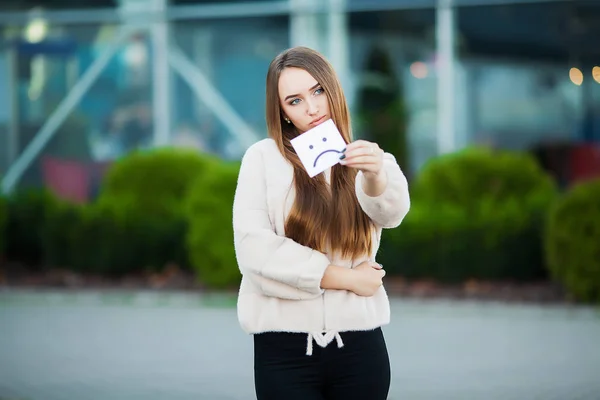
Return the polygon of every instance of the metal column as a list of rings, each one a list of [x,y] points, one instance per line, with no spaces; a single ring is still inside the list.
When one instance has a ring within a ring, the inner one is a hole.
[[[167,0],[154,0],[153,10],[157,12],[158,18],[152,22],[150,30],[152,41],[152,46],[153,104],[154,131],[153,146],[163,146],[170,143],[171,133],[171,73],[168,60],[169,44],[169,23],[166,19],[166,12]]]
[[[9,103],[10,111],[7,147],[7,156],[8,166],[11,166],[15,161],[19,155],[20,141],[20,134],[19,130],[20,120],[20,116],[17,71],[17,50],[12,46],[7,53],[8,74],[10,78],[8,81]]]
[[[438,154],[448,153],[456,150],[455,101],[455,70],[456,56],[455,33],[456,29],[455,10],[450,0],[439,0],[436,11],[436,31],[437,53],[437,101],[438,115],[437,142]]]
[[[328,58],[335,69],[346,94],[351,93],[349,71],[349,32],[345,7],[346,0],[329,0],[328,17]]]
[[[320,25],[318,9],[316,0],[290,0],[290,46],[305,46],[326,54],[326,45]]]

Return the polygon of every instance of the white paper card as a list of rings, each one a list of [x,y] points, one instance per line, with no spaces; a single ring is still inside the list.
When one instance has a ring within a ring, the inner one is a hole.
[[[332,119],[330,119],[311,129],[300,135],[290,141],[305,169],[311,178],[322,172],[340,161],[339,157],[346,145],[344,140]]]

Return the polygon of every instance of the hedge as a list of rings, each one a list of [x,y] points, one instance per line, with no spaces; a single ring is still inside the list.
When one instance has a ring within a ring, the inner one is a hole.
[[[46,263],[44,251],[43,231],[48,217],[60,203],[53,194],[46,190],[26,189],[12,194],[7,198],[8,217],[6,230],[10,233],[7,237],[6,250],[6,258],[12,261],[29,267],[34,270],[38,270],[44,267]]]
[[[214,165],[220,165],[221,161],[215,157],[189,149],[164,147],[145,151],[134,152],[116,162],[109,170],[105,178],[98,201],[98,207],[89,211],[87,217],[88,229],[100,229],[99,225],[103,215],[115,224],[117,229],[127,235],[137,235],[130,247],[145,254],[139,256],[138,262],[151,269],[157,269],[169,262],[174,262],[184,269],[189,268],[189,260],[185,245],[187,226],[184,209],[185,199],[192,183]],[[114,267],[119,270],[134,262],[126,260],[124,250],[117,250],[118,242],[109,246],[112,250],[106,250],[108,254],[121,254]]]
[[[411,279],[431,278],[443,282],[460,282],[471,279],[488,280],[539,280],[548,278],[544,257],[551,259],[552,274],[582,299],[594,298],[597,288],[591,283],[600,268],[591,261],[600,259],[590,237],[598,237],[598,225],[593,225],[599,205],[590,204],[596,186],[583,186],[562,199],[550,218],[545,217],[558,196],[554,183],[527,154],[471,148],[430,160],[411,183],[411,209],[399,228],[384,230],[378,260],[383,263],[390,275],[401,275]],[[162,148],[146,152],[133,153],[114,164],[109,171],[98,200],[92,204],[77,205],[59,201],[46,191],[18,192],[8,198],[4,213],[0,202],[0,247],[6,237],[6,258],[35,267],[51,266],[110,276],[157,271],[172,263],[192,269],[201,282],[213,288],[233,288],[241,281],[233,247],[232,206],[240,163],[228,163],[187,150]],[[3,214],[10,236],[1,236]],[[546,221],[550,228],[544,242],[544,230]]]
[[[7,231],[8,209],[6,199],[0,196],[0,263],[2,262],[6,246],[7,238]]]
[[[521,206],[516,203],[487,213],[481,212],[477,218],[473,218],[464,208],[448,205],[434,205],[414,202],[409,213],[399,228],[384,231],[383,241],[378,258],[390,275],[400,275],[409,279],[431,279],[447,283],[457,283],[472,279],[483,280],[533,280],[544,279],[546,275],[540,238],[542,234],[541,227],[534,216],[528,214]]]
[[[577,184],[561,197],[552,208],[549,214],[545,242],[545,247],[549,267],[552,277],[558,281],[578,300],[596,302],[600,302],[600,179]]]
[[[143,211],[133,203],[112,199],[88,205],[61,205],[48,218],[44,233],[45,254],[49,264],[56,266],[62,266],[79,272],[100,274],[107,276],[118,277],[133,273],[152,271],[161,271],[169,262],[185,266],[187,259],[182,241],[185,236],[185,224],[180,218],[166,218]]]
[[[542,169],[533,156],[515,151],[501,151],[480,147],[471,147],[460,151],[431,159],[421,170],[411,188],[411,194],[417,200],[433,204],[450,204],[476,211],[482,198],[492,206],[496,205],[501,206],[507,201],[516,201],[535,208],[549,206],[557,192],[557,186],[550,176]]]
[[[186,240],[187,248],[191,263],[200,281],[213,287],[221,288],[234,286],[239,283],[241,278],[237,265],[233,244],[232,210],[239,169],[239,163],[220,163],[207,168],[206,172],[196,179],[189,193],[185,207],[189,228]]]
[[[546,277],[542,239],[546,212],[556,197],[557,189],[553,181],[537,164],[534,158],[526,154],[506,151],[495,151],[483,148],[469,148],[430,160],[416,177],[411,186],[411,210],[399,228],[392,230],[385,230],[382,239],[381,257],[389,272],[412,278],[429,278],[447,282],[457,282],[470,279],[497,280],[538,280]]]
[[[11,233],[7,249],[7,258],[37,269],[48,266],[65,268],[83,272],[116,276],[143,271],[158,271],[173,262],[183,268],[189,268],[186,244],[187,221],[184,216],[183,207],[190,184],[211,165],[219,165],[220,161],[213,157],[187,149],[161,148],[143,152],[134,152],[112,165],[107,174],[98,200],[92,204],[80,205],[59,201],[46,190],[33,190],[17,192],[8,198],[9,214],[8,228]]]
[[[199,153],[194,150],[164,147],[145,151],[134,152],[121,159],[111,166],[103,182],[100,196],[100,200],[114,198],[130,202],[146,212],[162,215],[169,217],[182,211],[181,207],[191,183],[210,165],[219,164],[219,160],[211,156]]]

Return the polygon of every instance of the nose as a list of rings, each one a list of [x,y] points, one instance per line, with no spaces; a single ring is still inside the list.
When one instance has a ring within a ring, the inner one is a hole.
[[[313,116],[317,114],[318,113],[318,109],[317,105],[313,99],[307,101],[307,111],[310,116]]]

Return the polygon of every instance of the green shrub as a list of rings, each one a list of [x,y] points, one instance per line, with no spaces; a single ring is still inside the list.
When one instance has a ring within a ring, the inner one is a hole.
[[[199,174],[208,166],[218,162],[215,158],[207,155],[201,154],[196,151],[177,148],[159,148],[148,151],[132,153],[116,162],[108,171],[102,186],[100,197],[125,199],[147,212],[167,216],[181,213],[181,206],[190,185]]]
[[[89,206],[65,202],[61,202],[47,214],[42,230],[42,242],[43,256],[45,264],[54,268],[59,268],[72,270],[73,253],[75,244],[76,228],[81,222],[81,216],[83,208]],[[92,251],[91,258],[97,251]]]
[[[186,210],[189,226],[186,242],[190,261],[200,281],[213,287],[223,288],[239,284],[240,276],[236,261],[233,244],[232,209],[239,168],[239,164],[222,163],[211,166],[205,174],[196,179],[189,193],[186,205]]]
[[[525,154],[476,148],[470,148],[459,152],[442,156],[428,162],[411,186],[412,208],[399,229],[383,231],[381,257],[389,271],[411,278],[431,278],[447,282],[457,282],[469,279],[500,280],[533,280],[546,278],[542,238],[545,214],[556,195],[556,188],[553,181],[537,165],[534,159]]]
[[[62,205],[49,217],[45,232],[45,248],[47,257],[53,265],[62,266],[84,273],[95,273],[107,276],[118,276],[145,271],[161,271],[167,263],[187,264],[184,242],[185,232],[185,221],[181,218],[165,218],[159,215],[149,214],[137,207],[135,203],[112,198],[90,205]]]
[[[42,268],[45,264],[44,255],[43,232],[47,217],[58,205],[59,201],[53,194],[46,190],[34,189],[18,191],[8,197],[8,214],[7,229],[10,233],[7,238],[6,256],[8,260],[26,265],[34,269]]]
[[[548,224],[545,240],[545,248],[551,275],[564,286],[577,300],[585,301],[600,302],[600,179],[578,184],[558,200],[549,213]]]
[[[400,275],[409,279],[431,279],[447,283],[457,283],[472,279],[481,280],[533,280],[545,277],[546,271],[544,267],[542,246],[539,240],[541,227],[532,222],[532,217],[516,203],[491,212],[480,211],[480,218],[471,218],[465,209],[454,206],[434,206],[416,202],[399,228],[384,231],[382,249],[378,257],[391,275]]]
[[[510,151],[497,151],[485,148],[471,147],[461,151],[434,158],[425,165],[411,188],[413,197],[417,200],[435,204],[451,204],[468,209],[478,210],[477,205],[483,197],[492,206],[501,205],[510,200],[520,202],[529,207],[547,207],[551,202],[556,192],[556,185],[550,176],[546,174],[530,154]]]
[[[136,269],[143,267],[154,269],[160,268],[170,261],[176,263],[185,270],[189,267],[185,243],[187,225],[183,205],[189,189],[195,179],[205,173],[207,168],[220,162],[217,158],[193,150],[165,147],[142,152],[134,152],[116,162],[108,171],[96,206],[84,212],[84,224],[81,228],[93,237],[97,237],[113,229],[129,237],[126,241],[127,247],[114,241],[109,236],[104,244],[104,261],[97,259],[94,268],[109,268],[119,271],[129,268]],[[135,249],[136,255],[128,249]],[[134,254],[136,259],[128,259]],[[83,259],[83,255],[76,258]]]
[[[6,203],[6,199],[0,196],[0,262],[1,264],[6,246],[7,236],[7,231],[6,227],[8,218],[8,208]]]

